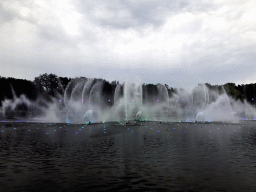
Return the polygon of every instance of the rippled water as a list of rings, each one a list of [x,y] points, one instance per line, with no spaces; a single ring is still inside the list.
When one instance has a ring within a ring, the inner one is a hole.
[[[25,122],[6,122],[0,123],[0,191],[133,191],[252,191],[256,191],[256,123],[252,121],[242,121],[241,124],[201,123],[168,123],[150,122],[133,125],[120,124],[119,122],[114,123],[87,125],[29,123]]]

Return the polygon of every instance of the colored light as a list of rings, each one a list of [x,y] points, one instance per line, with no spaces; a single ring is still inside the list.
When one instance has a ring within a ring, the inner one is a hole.
[[[60,102],[62,101],[60,100],[59,100]]]

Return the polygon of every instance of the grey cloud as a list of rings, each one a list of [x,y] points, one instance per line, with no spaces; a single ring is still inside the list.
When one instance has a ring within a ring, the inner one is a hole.
[[[151,25],[155,28],[161,26],[165,23],[166,19],[178,13],[185,12],[202,12],[217,9],[216,7],[212,6],[212,3],[205,3],[202,1],[197,2],[185,0],[175,0],[169,1],[165,0],[155,1],[147,0],[149,1],[135,1],[131,0],[123,1],[113,1],[99,0],[97,1],[81,1],[77,6],[81,13],[87,15],[96,23],[102,26],[107,26],[112,28],[121,29],[126,29],[131,28],[138,29],[143,28],[148,25]],[[95,10],[101,8],[103,16],[99,16],[95,15]],[[126,16],[122,16],[121,11],[128,13]]]
[[[132,67],[124,69],[120,69],[111,67],[102,67],[98,68],[91,64],[87,64],[79,70],[80,75],[78,75],[78,69],[75,76],[81,76],[102,78],[110,81],[115,80],[119,80],[120,82],[124,82],[127,74],[130,74],[130,77],[134,77],[138,76],[142,78],[142,83],[160,83],[167,84],[171,87],[181,87],[186,89],[195,87],[199,83],[209,83],[213,85],[220,84],[224,84],[228,82],[236,82],[234,83],[244,82],[249,77],[253,77],[254,73],[256,55],[251,52],[244,56],[243,53],[236,55],[234,62],[228,65],[224,63],[231,57],[231,59],[234,55],[225,53],[223,55],[209,54],[202,57],[190,57],[191,62],[188,66],[187,64],[182,62],[180,66],[163,69],[151,69],[143,67],[139,68],[134,68]],[[243,67],[240,63],[244,63]]]
[[[3,5],[0,3],[0,17],[2,20],[2,24],[6,22],[8,22],[14,19],[15,18],[15,14],[11,13],[4,9]]]
[[[25,18],[20,15],[14,10],[10,9],[6,9],[4,6],[4,3],[8,2],[9,3],[11,2],[7,0],[2,0],[0,3],[0,16],[3,20],[3,22],[10,22],[15,19],[31,22],[29,23],[34,23],[37,21],[32,17]],[[17,3],[22,6],[29,9],[33,9],[35,7],[34,4],[30,3],[25,2],[27,1],[21,0],[13,0],[12,3]]]
[[[97,1],[92,3],[91,1],[83,1],[79,4],[79,8],[81,13],[85,13],[90,15],[91,19],[92,19],[97,23],[104,26],[109,26],[115,28],[123,29],[132,28],[138,28],[143,27],[148,24],[158,27],[164,23],[167,16],[175,12],[177,7],[179,7],[178,2],[180,1],[176,0],[174,1]],[[98,17],[94,15],[95,9],[102,8],[102,14],[106,14],[105,17]],[[129,14],[123,17],[121,11],[128,13]],[[110,12],[112,15],[110,18],[109,15]]]
[[[70,58],[70,64],[63,65],[63,60],[59,59],[53,60],[50,58],[45,58],[42,56],[39,58],[35,58],[31,61],[27,60],[20,61],[16,60],[11,61],[10,57],[8,62],[6,59],[6,63],[13,63],[8,67],[14,76],[14,67],[17,74],[20,74],[21,70],[25,76],[22,78],[27,78],[28,74],[32,74],[35,76],[45,73],[53,73],[59,76],[74,77],[84,76],[90,78],[102,78],[110,81],[117,80],[124,83],[127,74],[130,74],[130,77],[134,77],[138,76],[142,79],[141,83],[158,83],[167,84],[171,87],[194,88],[199,83],[209,83],[213,85],[218,84],[224,84],[228,82],[242,82],[249,77],[253,77],[254,72],[256,56],[252,51],[243,56],[243,52],[235,56],[233,64],[225,65],[224,62],[230,57],[234,57],[234,56],[229,54],[217,56],[213,54],[208,54],[201,58],[199,57],[190,57],[191,63],[189,66],[185,64],[167,69],[151,69],[142,67],[140,68],[133,68],[133,67],[122,69],[123,68],[104,66],[99,67],[99,66],[92,62],[86,62],[82,63],[72,62],[72,58]],[[242,62],[245,65],[241,65]],[[118,62],[116,64],[118,67]]]
[[[38,23],[37,26],[39,30],[38,35],[44,39],[50,42],[55,42],[61,45],[64,45],[68,47],[72,47],[75,48],[76,46],[77,41],[73,39],[66,35],[63,29],[59,28],[55,26],[39,25]]]
[[[74,47],[77,42],[77,40],[67,35],[64,30],[60,24],[60,20],[59,22],[57,17],[50,18],[50,17],[46,18],[46,20],[48,19],[49,20],[49,24],[44,24],[40,23],[39,18],[38,19],[36,15],[29,14],[27,17],[23,17],[13,10],[6,10],[3,6],[3,2],[7,2],[4,0],[0,5],[0,18],[2,18],[3,22],[10,22],[16,19],[20,21],[24,21],[29,23],[37,27],[38,31],[37,30],[38,34],[37,35],[43,39],[50,42],[56,42],[60,44],[65,44],[65,46]],[[13,3],[16,2],[20,5],[27,8],[32,11],[32,10],[37,9],[42,9],[39,11],[44,11],[40,6],[35,4],[36,3],[27,3],[26,1],[22,0],[14,0]],[[54,19],[57,24],[53,25],[50,24]]]
[[[5,22],[9,22],[15,19],[26,21],[36,26],[38,30],[39,41],[34,43],[35,52],[43,49],[42,53],[33,55],[29,58],[23,55],[18,56],[3,48],[7,54],[1,59],[2,63],[1,70],[6,71],[3,65],[11,65],[7,67],[11,74],[29,76],[35,76],[45,73],[54,73],[60,76],[75,77],[80,76],[102,78],[110,81],[114,80],[125,81],[127,73],[140,76],[142,79],[142,83],[160,83],[167,84],[171,87],[182,87],[186,88],[193,87],[200,83],[223,84],[227,82],[240,82],[249,77],[253,77],[255,65],[256,56],[252,49],[256,46],[252,41],[248,45],[241,43],[238,45],[235,43],[239,36],[233,35],[229,38],[228,31],[224,35],[217,32],[201,32],[202,21],[198,20],[194,20],[188,25],[181,26],[176,32],[174,28],[169,34],[190,33],[197,35],[195,43],[186,45],[182,49],[184,53],[180,54],[180,66],[172,67],[172,58],[166,56],[166,60],[160,60],[171,65],[164,69],[157,69],[147,68],[148,65],[158,66],[157,64],[158,58],[148,54],[147,57],[152,59],[138,59],[137,66],[145,66],[140,68],[121,69],[113,66],[125,62],[129,63],[131,59],[117,55],[110,49],[101,44],[98,32],[102,29],[102,34],[110,38],[115,35],[115,30],[123,30],[131,28],[138,31],[148,25],[155,27],[162,26],[168,18],[178,13],[187,12],[205,12],[218,9],[209,3],[203,3],[199,1],[178,0],[170,1],[128,1],[98,0],[90,1],[79,1],[76,8],[83,14],[86,19],[81,21],[79,25],[82,35],[79,39],[68,36],[60,25],[41,24],[37,19],[31,16],[24,18],[14,12],[5,10],[0,2],[0,19]],[[103,16],[96,17],[93,11],[102,6]],[[78,45],[82,47],[81,52],[76,55],[76,51],[74,48]],[[234,19],[241,18],[242,12],[233,15]],[[26,6],[33,10],[37,5],[31,4]],[[71,55],[66,54],[66,49],[71,48]],[[203,41],[197,36],[201,36],[206,41]],[[91,49],[89,53],[81,53]],[[113,29],[114,31],[106,29],[107,27]],[[108,35],[103,34],[104,29]],[[150,64],[140,62],[150,62],[153,60]],[[111,60],[114,64],[108,64]],[[34,50],[30,50],[32,55]],[[245,32],[250,29],[244,29]],[[52,17],[53,20],[58,18]],[[102,49],[98,48],[102,45]],[[6,55],[9,54],[9,59]]]

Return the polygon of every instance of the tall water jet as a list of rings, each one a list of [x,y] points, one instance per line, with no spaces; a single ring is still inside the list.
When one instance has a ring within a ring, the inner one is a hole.
[[[106,102],[103,101],[107,99],[103,97],[102,92],[104,91],[102,91],[104,83],[103,81],[97,81],[93,86],[90,92],[89,101],[89,109],[93,111],[94,116],[98,118],[99,119],[103,118],[102,117],[103,112],[106,107]]]
[[[114,94],[114,106],[112,108],[112,112],[115,117],[119,120],[127,118],[126,117],[126,107],[124,99],[124,95],[123,93],[124,91],[122,86],[118,83],[116,86]]]
[[[122,89],[120,84],[118,83],[116,86],[115,92],[114,95],[114,102],[115,106],[119,101],[120,103],[120,100],[122,96],[122,90],[120,89]]]
[[[199,84],[198,87],[197,87],[192,91],[193,93],[193,103],[194,109],[198,114],[198,112],[203,110],[207,105],[209,102],[209,93],[208,89],[205,85],[201,84]]]
[[[141,86],[143,85],[132,83],[125,83],[124,86],[124,101],[126,113],[126,118],[127,120],[134,119],[136,113],[141,109],[142,105],[142,90]]]
[[[193,108],[193,95],[191,91],[183,90],[179,90],[181,91],[178,91],[176,98],[175,98],[177,102],[176,102],[178,106],[178,109],[175,109],[178,111],[180,118],[185,117],[185,120],[192,120],[196,117],[194,117]]]
[[[87,87],[92,84],[92,80],[89,79],[89,80],[82,78],[78,78],[71,80],[67,86],[64,95],[64,103],[66,107],[67,111],[67,117],[66,121],[69,122],[82,122],[83,120],[83,116],[88,109],[88,102],[89,96],[86,100],[85,98],[85,94],[84,93]]]
[[[83,89],[82,90],[82,104],[84,108],[88,108],[89,106],[89,104],[90,92],[94,84],[93,85],[94,81],[93,79],[88,79],[84,85]]]
[[[156,119],[162,120],[166,120],[168,112],[169,106],[169,99],[168,92],[167,88],[163,85],[161,84],[157,84],[157,92],[156,109]]]

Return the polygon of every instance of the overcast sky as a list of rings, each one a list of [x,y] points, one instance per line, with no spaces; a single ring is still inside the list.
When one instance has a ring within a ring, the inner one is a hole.
[[[123,83],[128,73],[131,80],[138,75],[143,83],[160,83],[167,84],[171,87],[178,87],[189,88],[194,87],[199,83],[223,84],[229,82],[239,84],[256,83],[256,0],[250,0],[161,0],[48,0],[0,0],[0,76],[11,77],[33,80],[37,76],[44,73],[51,73],[64,77],[77,77],[84,76],[90,78],[102,78],[109,81],[118,80]]]

